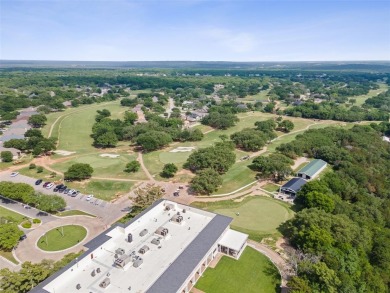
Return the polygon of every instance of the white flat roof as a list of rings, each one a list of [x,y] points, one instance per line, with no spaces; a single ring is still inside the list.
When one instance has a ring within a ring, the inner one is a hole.
[[[111,238],[92,251],[88,251],[89,256],[83,258],[76,264],[70,267],[59,276],[43,287],[46,291],[54,293],[83,292],[93,293],[112,292],[146,292],[169,267],[175,260],[212,220],[216,215],[212,213],[164,200],[125,228],[117,227],[105,234]],[[136,255],[142,257],[143,263],[136,269],[131,262],[123,268],[114,267],[115,251],[119,248],[124,249],[126,255],[134,251]],[[168,229],[168,236],[161,239],[160,245],[151,244],[151,240],[160,237],[153,233],[161,226]],[[170,220],[178,211],[183,217],[183,222],[179,224]],[[105,289],[98,286],[106,277],[110,278],[110,285]],[[145,244],[151,249],[143,255],[138,252]],[[132,243],[127,242],[127,234],[132,233],[133,239]],[[102,271],[93,277],[91,273],[98,268]],[[175,208],[168,211],[164,210],[169,203]],[[140,237],[140,232],[145,229],[149,232],[145,235]],[[76,290],[77,283],[82,287]]]
[[[220,240],[219,243],[221,245],[237,251],[241,251],[240,250],[247,240],[248,236],[249,235],[234,230],[228,229]]]

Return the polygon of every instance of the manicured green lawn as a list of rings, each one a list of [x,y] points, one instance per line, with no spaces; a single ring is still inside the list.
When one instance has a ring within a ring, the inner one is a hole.
[[[143,180],[147,178],[142,169],[135,173],[129,173],[123,172],[127,163],[136,159],[136,155],[132,154],[118,153],[119,157],[115,158],[103,157],[96,153],[94,154],[81,155],[59,163],[53,164],[51,167],[62,172],[67,171],[69,167],[73,164],[78,163],[82,163],[91,165],[94,170],[92,176],[100,177],[117,178],[121,178],[136,179]]]
[[[368,94],[367,95],[363,95],[352,97],[349,98],[351,99],[355,99],[356,101],[355,105],[359,106],[363,105],[365,101],[369,98],[376,96],[379,94],[388,90],[388,86],[384,83],[378,83],[379,85],[379,89],[375,90],[370,90]]]
[[[2,207],[0,207],[0,223],[3,223],[3,218],[11,217],[13,219],[19,224],[20,223],[29,218],[23,215],[10,210]]]
[[[95,150],[92,145],[93,139],[90,137],[92,126],[95,122],[96,110],[108,109],[111,113],[111,118],[121,118],[124,112],[127,108],[120,106],[119,101],[113,101],[99,104],[95,104],[86,106],[82,106],[78,108],[71,108],[67,109],[63,112],[50,114],[48,115],[48,122],[43,131],[44,135],[49,135],[49,129],[56,119],[61,116],[53,128],[52,137],[57,137],[59,141],[58,150],[74,151],[78,153],[87,153]]]
[[[87,194],[93,194],[95,198],[103,199],[104,200],[109,201],[113,199],[118,196],[128,193],[136,182],[124,181],[97,180],[94,179],[89,181],[83,182],[70,182],[65,184],[70,187],[68,188],[73,188],[78,190],[82,193]]]
[[[279,292],[280,280],[280,276],[276,267],[263,255],[261,253],[250,247],[246,247],[239,260],[236,260],[227,256],[223,256],[215,268],[207,268],[203,276],[198,281],[195,286],[197,288],[207,293],[235,293],[239,292],[252,293],[272,293]]]
[[[214,194],[222,194],[231,192],[240,188],[256,180],[255,177],[256,173],[247,167],[252,163],[252,160],[245,161],[236,163],[222,176],[223,180],[222,187],[217,190]]]
[[[0,256],[3,257],[8,260],[15,264],[19,264],[19,263],[14,257],[11,251],[6,251],[0,250]]]
[[[47,251],[57,251],[66,249],[71,247],[77,244],[85,238],[87,234],[87,230],[83,227],[78,225],[68,225],[53,229],[49,231],[38,240],[37,244],[40,249]]]
[[[65,217],[69,216],[82,215],[93,217],[97,217],[93,215],[79,210],[69,210],[67,211],[56,213],[56,216]]]
[[[266,236],[274,235],[279,233],[277,230],[280,224],[293,217],[294,214],[289,205],[280,201],[267,197],[256,196],[246,198],[240,202],[234,202],[233,200],[229,200],[216,202],[195,202],[191,205],[204,209],[228,216],[233,218],[232,226],[233,228],[248,234],[251,239],[259,241]]]
[[[274,192],[279,190],[279,186],[276,185],[271,183],[269,183],[265,185],[261,188],[263,189],[270,192]],[[307,164],[306,162],[305,164]]]
[[[29,169],[29,167],[26,167],[17,171],[19,172],[23,175],[38,179],[41,179],[45,181],[54,181],[59,180],[63,177],[59,175],[57,175],[53,177],[50,175],[52,172],[46,169],[43,169],[43,172],[39,173],[37,173],[37,169]]]

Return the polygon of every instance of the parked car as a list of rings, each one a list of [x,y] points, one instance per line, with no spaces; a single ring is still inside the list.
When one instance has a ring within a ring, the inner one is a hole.
[[[71,189],[66,188],[63,192],[64,194],[68,194],[70,190]]]
[[[76,197],[79,193],[79,191],[75,190],[70,194],[72,198],[73,197]]]
[[[86,201],[89,201],[95,196],[91,194],[86,197]]]
[[[51,189],[54,185],[55,184],[50,182],[46,187],[47,189]]]
[[[45,182],[43,185],[44,189],[45,188],[52,182]]]
[[[54,192],[58,192],[60,189],[61,187],[62,189],[63,184],[60,184],[56,186],[55,187],[53,190]]]
[[[44,181],[42,179],[38,179],[35,183],[35,185],[39,185]]]
[[[20,237],[20,241],[21,241],[27,238],[27,235],[25,234]]]
[[[176,190],[173,194],[173,196],[176,196],[174,197],[179,196],[179,192],[177,191]]]
[[[59,193],[63,193],[67,188],[67,186],[66,185],[62,185],[59,189],[58,191]]]
[[[72,189],[69,189],[67,193],[69,195],[70,195],[76,190]]]
[[[15,177],[19,175],[19,172],[12,172],[10,176],[13,177]]]

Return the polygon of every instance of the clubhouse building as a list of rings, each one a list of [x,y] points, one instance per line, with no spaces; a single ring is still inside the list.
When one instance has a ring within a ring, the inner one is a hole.
[[[127,223],[115,225],[89,242],[84,246],[88,249],[84,254],[50,277],[29,292],[38,293],[59,293],[78,292],[95,293],[114,292],[185,293],[190,291],[212,261],[220,252],[238,260],[246,245],[248,235],[229,229],[232,218],[216,214],[166,200],[159,200]]]

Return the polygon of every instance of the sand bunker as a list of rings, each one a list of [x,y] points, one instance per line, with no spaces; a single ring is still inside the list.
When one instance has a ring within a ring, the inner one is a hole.
[[[169,152],[175,153],[178,152],[189,152],[195,149],[195,147],[178,147],[174,149]]]
[[[64,156],[68,156],[73,154],[77,152],[73,152],[62,150],[56,150],[52,152],[55,152],[53,153]]]
[[[102,154],[99,156],[104,157],[113,158],[117,158],[121,155],[113,154]]]

